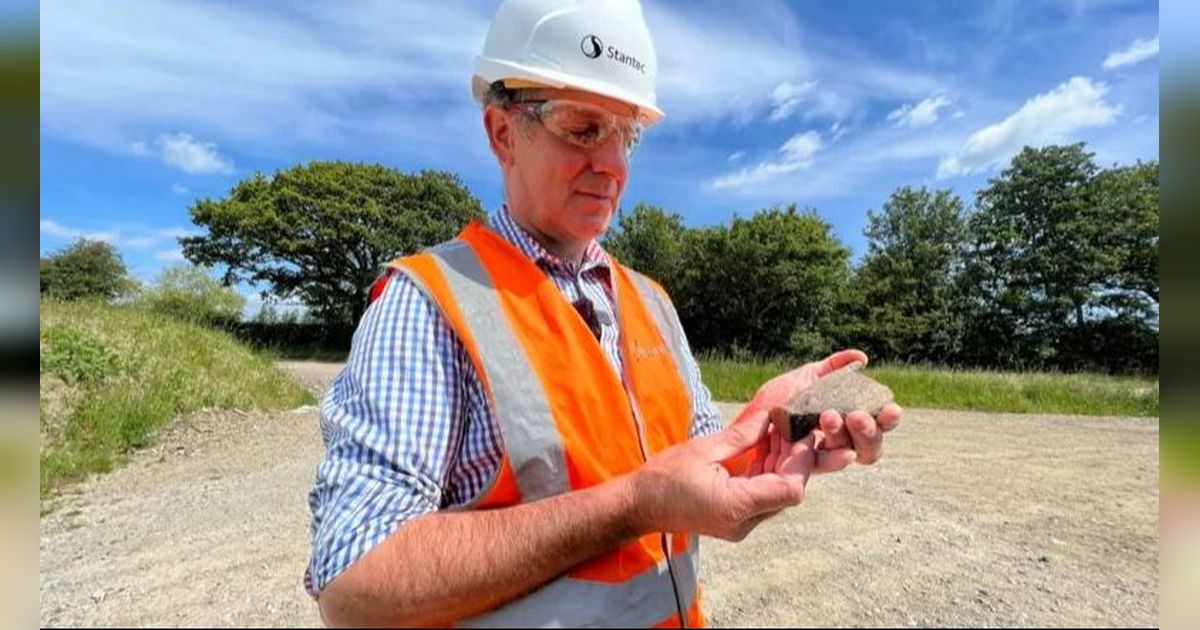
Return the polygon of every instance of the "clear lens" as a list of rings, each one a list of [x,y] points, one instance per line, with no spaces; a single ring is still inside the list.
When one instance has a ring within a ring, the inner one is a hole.
[[[632,154],[640,139],[641,125],[633,118],[619,116],[599,106],[571,101],[553,101],[546,101],[521,103],[515,104],[529,115],[539,120],[544,127],[558,138],[589,151],[605,146],[616,135],[619,139],[627,155]]]

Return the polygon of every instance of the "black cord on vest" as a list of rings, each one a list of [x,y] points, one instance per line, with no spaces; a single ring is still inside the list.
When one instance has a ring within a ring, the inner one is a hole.
[[[680,628],[688,628],[688,619],[685,611],[683,607],[678,584],[671,559],[671,546],[668,540],[668,533],[661,533],[661,541],[664,551],[666,559],[668,571],[672,584],[672,592],[675,600],[680,621]]]

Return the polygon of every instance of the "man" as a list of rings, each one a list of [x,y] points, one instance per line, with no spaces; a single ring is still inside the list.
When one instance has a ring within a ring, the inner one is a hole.
[[[831,370],[866,356],[849,350],[770,380],[730,426],[723,429],[668,297],[657,284],[612,260],[595,241],[608,227],[627,182],[629,157],[642,128],[662,118],[654,97],[656,58],[639,6],[632,0],[507,0],[495,17],[473,81],[489,143],[504,175],[506,203],[485,226],[474,222],[453,241],[392,263],[357,331],[349,360],[321,406],[326,452],[311,497],[314,541],[307,582],[326,622],[334,625],[671,626],[703,624],[697,575],[698,534],[738,541],[767,517],[802,501],[808,476],[878,459],[882,433],[898,423],[901,410],[892,404],[873,419],[863,412],[823,414],[819,431],[792,445],[770,431],[765,412]]]

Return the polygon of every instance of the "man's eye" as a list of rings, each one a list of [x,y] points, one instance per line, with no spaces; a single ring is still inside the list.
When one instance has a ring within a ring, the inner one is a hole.
[[[566,130],[572,139],[577,142],[588,144],[595,142],[600,137],[600,127],[597,125],[580,125],[582,126],[568,127]]]

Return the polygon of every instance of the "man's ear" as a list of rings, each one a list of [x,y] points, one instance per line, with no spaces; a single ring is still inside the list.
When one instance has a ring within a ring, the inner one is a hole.
[[[483,118],[484,126],[487,133],[490,147],[501,166],[508,166],[512,164],[516,130],[512,119],[497,106],[489,106],[484,109]]]

